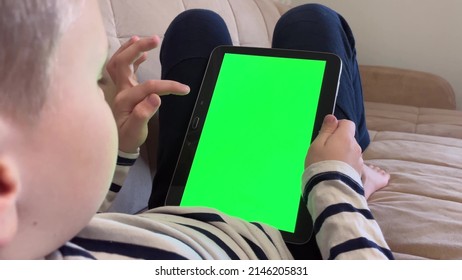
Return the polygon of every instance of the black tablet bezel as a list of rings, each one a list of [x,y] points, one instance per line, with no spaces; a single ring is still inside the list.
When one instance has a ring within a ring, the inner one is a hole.
[[[219,46],[212,52],[197,99],[179,157],[166,199],[166,205],[180,205],[181,200],[202,130],[215,87],[223,59],[226,53],[255,55],[277,57],[296,58],[325,61],[326,65],[313,132],[312,141],[315,139],[321,127],[324,117],[328,114],[332,114],[334,111],[342,65],[341,59],[337,56],[330,53],[314,52],[291,50],[248,47],[224,46]],[[294,244],[302,244],[307,242],[311,236],[313,224],[305,204],[300,195],[299,212],[297,218],[295,233],[280,231],[285,241]]]

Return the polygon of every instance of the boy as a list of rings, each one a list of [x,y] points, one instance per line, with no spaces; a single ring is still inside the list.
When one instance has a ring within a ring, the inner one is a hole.
[[[107,67],[119,91],[114,101],[112,113],[97,82],[101,75],[107,54],[107,42],[96,1],[77,0],[73,1],[44,0],[26,1],[0,0],[0,160],[0,259],[111,259],[134,258],[159,259],[243,259],[252,258],[291,259],[290,254],[277,231],[264,225],[246,223],[207,209],[183,209],[172,207],[161,208],[136,216],[117,214],[95,214],[105,198],[115,170],[113,189],[120,185],[128,169],[122,165],[129,165],[137,155],[137,148],[146,140],[146,123],[160,106],[159,95],[170,93],[181,95],[188,94],[188,86],[172,81],[149,81],[139,85],[132,79],[131,64],[138,65],[144,60],[143,52],[157,46],[157,38],[134,39],[122,47]],[[333,201],[324,201],[322,193],[329,192],[359,208],[368,208],[361,186],[362,161],[361,152],[354,138],[354,124],[328,116],[318,138],[312,146],[306,164],[305,181],[312,190],[309,194],[310,212],[315,219],[320,211]],[[356,224],[343,224],[334,219],[325,221],[318,234],[318,242],[324,258],[392,258],[377,224],[369,217],[355,217]],[[350,251],[330,250],[335,245],[352,239],[335,228],[346,227],[376,245]],[[324,181],[313,187],[308,181],[320,171],[336,170],[353,178],[360,194],[341,181]],[[120,165],[115,169],[116,160]]]

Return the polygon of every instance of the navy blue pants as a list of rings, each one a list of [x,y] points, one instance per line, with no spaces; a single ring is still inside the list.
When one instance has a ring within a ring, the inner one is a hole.
[[[186,96],[162,96],[162,104],[160,108],[160,129],[157,173],[154,179],[152,192],[149,202],[149,208],[157,207],[164,204],[169,185],[171,181],[176,164],[210,54],[215,47],[221,45],[233,45],[226,24],[218,14],[205,10],[188,10],[176,17],[166,32],[161,49],[160,58],[162,69],[162,78],[181,82],[190,86],[191,92]],[[348,119],[354,122],[357,128],[356,138],[363,150],[368,146],[370,141],[365,121],[362,90],[356,55],[354,38],[348,25],[344,19],[334,11],[326,7],[316,4],[307,4],[290,10],[280,18],[274,30],[272,46],[276,48],[293,49],[328,52],[337,54],[343,60],[343,66],[335,114],[340,119]]]

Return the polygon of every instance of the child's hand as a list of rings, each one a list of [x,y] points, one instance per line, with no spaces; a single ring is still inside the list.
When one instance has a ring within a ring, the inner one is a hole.
[[[351,166],[361,175],[363,167],[362,151],[355,138],[355,125],[353,122],[345,120],[338,121],[333,115],[328,115],[324,120],[322,127],[319,134],[310,147],[305,162],[305,168],[312,164],[327,160],[335,160],[345,162]]]
[[[153,115],[157,112],[161,104],[160,96],[169,94],[184,95],[189,93],[189,87],[180,83],[174,81],[160,80],[149,80],[141,84],[138,84],[135,73],[139,66],[146,60],[147,56],[146,52],[157,47],[159,43],[159,39],[157,36],[141,39],[135,36],[121,46],[108,62],[106,69],[115,84],[116,90],[116,94],[111,105],[118,129],[119,139],[119,150],[128,153],[136,153],[139,147],[145,142],[148,132],[148,122]]]

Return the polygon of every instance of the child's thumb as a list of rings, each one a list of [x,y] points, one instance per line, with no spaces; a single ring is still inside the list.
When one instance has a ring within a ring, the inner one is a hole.
[[[319,142],[325,143],[332,134],[334,133],[338,126],[338,122],[337,118],[333,115],[327,115],[324,119],[322,126],[317,138]]]

